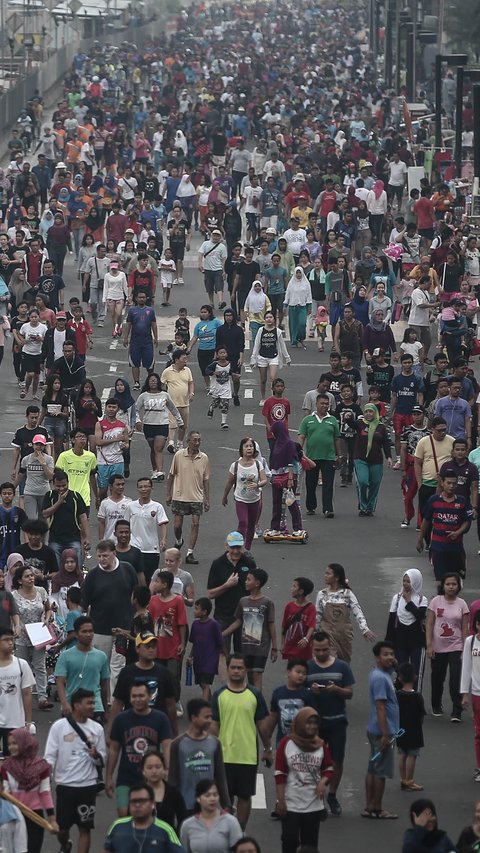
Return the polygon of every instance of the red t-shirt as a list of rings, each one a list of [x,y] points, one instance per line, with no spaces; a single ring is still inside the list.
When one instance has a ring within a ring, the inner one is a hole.
[[[267,439],[275,438],[270,427],[277,421],[284,421],[288,430],[288,416],[291,410],[289,400],[283,397],[279,398],[271,395],[264,403],[262,409],[262,415],[267,418],[268,422],[270,428],[267,428]]]
[[[433,228],[434,220],[434,206],[430,198],[422,197],[414,204],[414,212],[417,217],[417,225],[418,229],[429,229]]]
[[[165,601],[155,594],[148,605],[148,610],[154,622],[154,631],[157,637],[157,658],[161,660],[180,659],[178,648],[181,642],[180,627],[188,624],[184,602],[182,596],[176,595],[169,601]]]
[[[282,620],[282,636],[284,637],[282,658],[287,659],[299,657],[305,660],[312,659],[312,641],[307,645],[298,645],[299,641],[307,635],[309,629],[315,628],[316,622],[316,611],[315,606],[311,603],[304,605],[300,605],[292,601],[287,604],[285,608]]]
[[[75,338],[77,354],[84,356],[86,355],[87,347],[87,336],[92,335],[92,329],[88,322],[84,319],[78,323],[74,320],[69,320],[67,323],[67,327],[73,330],[75,334]]]

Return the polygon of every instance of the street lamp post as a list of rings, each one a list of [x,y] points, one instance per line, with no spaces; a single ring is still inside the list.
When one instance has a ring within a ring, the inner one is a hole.
[[[466,54],[442,54],[438,53],[435,58],[435,147],[437,151],[441,148],[442,140],[442,128],[441,124],[442,112],[442,63],[445,62],[452,66],[456,66],[458,71],[459,67],[465,66],[468,58]]]

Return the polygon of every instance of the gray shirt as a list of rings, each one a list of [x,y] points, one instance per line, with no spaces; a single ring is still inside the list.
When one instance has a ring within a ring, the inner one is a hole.
[[[245,148],[242,150],[238,149],[234,149],[230,156],[230,163],[232,171],[236,171],[244,174],[248,173],[248,169],[252,161],[252,154]]]
[[[26,474],[25,490],[25,494],[39,496],[46,494],[50,487],[49,482],[45,476],[44,467],[33,453],[24,457],[21,463],[20,474]],[[48,467],[53,470],[54,466],[54,462],[53,457],[44,454],[45,461]]]
[[[231,850],[236,843],[243,837],[243,832],[236,817],[230,814],[221,814],[215,824],[209,827],[195,816],[187,819],[182,825],[180,835],[181,842],[186,851],[194,851],[194,853],[212,853],[212,851],[224,851]]]
[[[201,739],[195,739],[184,733],[178,737],[172,742],[168,782],[180,791],[184,799],[187,809],[192,810],[195,806],[195,791],[197,783],[204,778],[215,779],[219,793],[221,808],[230,808],[231,804],[227,785],[221,743],[213,734]]]

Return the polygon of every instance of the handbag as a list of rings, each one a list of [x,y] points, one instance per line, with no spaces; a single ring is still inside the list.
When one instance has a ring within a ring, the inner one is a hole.
[[[96,793],[101,793],[105,788],[103,777],[104,762],[102,757],[99,755],[98,759],[91,759],[95,761],[97,772]],[[69,724],[74,730],[83,742],[91,749],[92,744],[84,732],[74,719],[70,716],[66,716],[65,718]]]
[[[305,454],[301,456],[300,463],[301,467],[306,471],[315,469],[315,462],[308,457]]]
[[[288,487],[289,478],[289,474],[285,471],[284,473],[274,474],[272,478],[272,485],[276,488],[283,489]]]

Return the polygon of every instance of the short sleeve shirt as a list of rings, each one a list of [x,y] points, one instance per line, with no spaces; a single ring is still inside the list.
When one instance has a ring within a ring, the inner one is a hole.
[[[261,692],[254,688],[249,686],[239,692],[231,690],[226,684],[214,693],[212,699],[212,718],[220,724],[219,738],[222,745],[224,761],[230,764],[252,765],[256,766],[258,761],[256,724],[268,715],[268,709],[264,698]]]
[[[463,617],[469,614],[469,608],[465,601],[458,597],[451,603],[442,594],[433,598],[428,605],[428,609],[435,617],[433,632],[433,651],[440,653],[463,650],[462,627]]]

